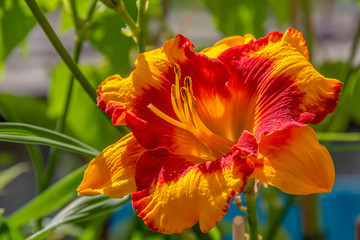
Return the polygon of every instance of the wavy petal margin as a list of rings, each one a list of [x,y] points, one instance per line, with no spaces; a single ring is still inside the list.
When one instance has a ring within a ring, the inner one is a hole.
[[[135,165],[140,155],[145,151],[136,141],[132,134],[130,133],[114,144],[111,145],[106,148],[96,157],[91,161],[86,171],[85,172],[83,180],[77,190],[79,195],[90,195],[104,194],[113,198],[120,198],[132,193],[132,192],[136,191],[135,176]]]
[[[203,232],[207,232],[219,222],[228,210],[230,200],[236,193],[240,193],[243,189],[246,183],[246,178],[252,170],[252,165],[250,161],[241,158],[233,159],[231,155],[218,160],[197,165],[194,165],[181,156],[172,155],[162,149],[144,153],[138,163],[136,173],[137,186],[140,187],[139,191],[132,194],[133,206],[143,220],[152,230],[165,233],[179,233],[186,229],[190,228],[198,221]]]
[[[230,200],[236,194],[241,193],[246,183],[246,178],[253,172],[253,163],[246,158],[256,154],[257,146],[255,138],[249,133],[244,133],[238,145],[234,147],[232,153],[226,156],[214,161],[197,164],[187,158],[169,153],[166,149],[160,149],[146,152],[139,159],[136,169],[136,184],[138,187],[138,192],[132,194],[133,206],[143,220],[152,230],[165,233],[179,233],[186,229],[190,228],[198,221],[202,231],[207,232],[219,222],[228,210]]]
[[[204,49],[200,52],[208,57],[213,58],[217,58],[222,52],[231,47],[236,46],[244,45],[250,42],[251,41],[256,41],[255,37],[250,34],[246,34],[245,36],[234,36],[225,38],[219,41],[212,46]]]
[[[251,176],[278,188],[284,192],[291,194],[305,195],[314,193],[331,192],[334,183],[335,175],[334,166],[330,155],[326,148],[318,143],[317,137],[314,131],[311,127],[307,126],[302,128],[298,127],[289,128],[285,130],[275,132],[262,138],[259,144],[259,156],[254,162],[255,170]]]
[[[249,97],[249,108],[254,108],[253,123],[253,131],[259,142],[262,134],[270,134],[275,131],[295,126],[301,127],[310,123],[315,124],[323,120],[325,116],[333,111],[337,104],[342,83],[337,80],[325,78],[315,70],[308,60],[308,53],[303,35],[293,29],[289,29],[283,34],[279,32],[272,32],[266,37],[255,41],[251,41],[246,45],[232,47],[223,52],[218,58],[226,65],[230,75],[228,86],[235,96],[237,92],[244,93]]]

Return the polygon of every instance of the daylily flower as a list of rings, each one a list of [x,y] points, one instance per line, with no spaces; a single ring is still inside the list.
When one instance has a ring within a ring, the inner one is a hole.
[[[167,233],[178,233],[193,226],[198,221],[202,231],[207,232],[219,222],[228,209],[230,200],[234,195],[242,192],[248,176],[272,185],[289,194],[307,194],[331,191],[334,181],[334,166],[327,149],[319,144],[316,134],[308,124],[317,124],[336,107],[342,83],[334,79],[325,78],[315,70],[308,60],[308,51],[302,34],[290,28],[285,33],[273,32],[258,40],[250,35],[226,38],[199,53],[193,52],[194,48],[189,39],[179,35],[164,43],[162,47],[139,55],[135,63],[136,69],[126,78],[116,75],[107,78],[100,86],[98,92],[98,105],[111,117],[114,125],[128,125],[132,132],[104,150],[92,160],[78,189],[80,195],[104,194],[114,198],[120,198],[131,193],[133,205],[138,214],[152,230]]]

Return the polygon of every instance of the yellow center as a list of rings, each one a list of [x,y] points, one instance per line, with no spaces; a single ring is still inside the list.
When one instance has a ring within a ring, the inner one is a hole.
[[[171,87],[171,100],[173,109],[178,119],[177,120],[167,115],[150,103],[148,108],[158,116],[169,123],[180,128],[190,132],[200,141],[207,146],[212,154],[213,159],[216,159],[227,154],[231,149],[231,147],[234,143],[228,139],[216,134],[207,127],[200,118],[197,113],[196,99],[193,94],[192,87],[192,80],[188,75],[184,79],[184,86],[180,88],[180,83],[181,75],[180,68],[176,63],[174,67],[175,75],[175,83]]]

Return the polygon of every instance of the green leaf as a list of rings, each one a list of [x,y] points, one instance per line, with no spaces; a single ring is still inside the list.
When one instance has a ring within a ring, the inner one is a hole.
[[[35,124],[42,127],[49,128],[53,128],[55,125],[55,118],[50,118],[46,116],[47,108],[47,104],[45,100],[35,98],[27,97],[16,96],[9,94],[0,94],[0,113],[7,121],[27,123],[30,124]]]
[[[315,133],[317,134],[319,141],[326,142],[351,142],[360,141],[360,133],[358,132],[319,132]]]
[[[281,24],[282,24],[290,22],[291,18],[291,12],[290,5],[290,1],[286,0],[267,0],[268,4],[273,11],[280,25]]]
[[[346,110],[346,105],[348,105],[348,100],[341,96],[339,100],[338,105],[334,112],[328,116],[319,124],[312,126],[315,130],[320,132],[323,131],[330,131],[335,132],[339,131],[340,132],[346,130],[351,118]],[[321,65],[315,68],[324,76],[328,78],[333,78],[337,79],[341,81],[343,80],[349,67],[348,63],[342,62],[326,62]],[[343,95],[342,93],[339,94]]]
[[[19,123],[0,123],[0,141],[16,142],[21,143],[39,144],[52,146],[69,151],[93,157],[100,153],[99,151],[77,140],[63,134],[47,129],[27,124]]]
[[[264,36],[264,22],[266,18],[267,2],[262,0],[244,0],[240,1],[226,0],[203,0],[205,4],[212,14],[216,25],[219,30],[226,36],[235,35],[243,35],[249,33],[253,34],[257,38]]]
[[[67,176],[45,191],[39,195],[33,200],[22,208],[10,216],[6,221],[9,228],[14,229],[19,227],[33,219],[37,219],[42,217],[50,213],[58,208],[68,201],[75,193],[78,186],[81,182],[86,166],[82,166]]]
[[[29,237],[28,239],[31,240],[43,239],[45,237],[55,228],[67,223],[75,223],[98,217],[98,216],[109,212],[119,207],[131,199],[129,196],[119,199],[113,199],[103,195],[92,197],[82,197],[78,198],[71,203],[59,212],[51,221],[47,226],[40,231]]]
[[[107,57],[107,65],[109,69],[109,75],[118,74],[123,75],[129,72],[130,68],[129,54],[130,50],[134,45],[133,41],[131,38],[124,36],[121,32],[121,26],[125,26],[120,16],[114,10],[108,9],[102,14],[102,18],[98,20],[98,21],[91,33],[90,37],[90,41],[93,46],[99,51]]]
[[[21,162],[19,163],[1,171],[0,174],[0,190],[3,188],[10,182],[17,177],[23,173],[28,171],[29,169],[28,163],[24,162]]]
[[[23,42],[26,36],[36,23],[35,19],[30,12],[24,1],[20,0],[2,0],[0,3],[0,73],[5,60],[10,53],[19,43]],[[45,0],[39,0],[39,4],[45,12],[52,10],[59,4],[60,0],[49,1]]]
[[[86,224],[86,227],[83,234],[79,240],[96,240],[101,239],[101,232],[97,229],[101,229],[101,227],[105,224],[107,219],[108,219],[108,215],[106,214],[103,215],[93,219]]]
[[[359,152],[360,150],[360,144],[358,143],[356,144],[345,144],[347,145],[339,144],[325,144],[326,148],[331,152]]]
[[[74,83],[71,98],[70,105],[67,113],[65,133],[87,143],[88,144],[98,149],[102,149],[118,140],[121,136],[127,132],[125,127],[116,127],[124,130],[123,133],[119,133],[111,123],[111,119],[100,110],[86,95],[86,94],[76,81]],[[70,79],[65,64],[61,64],[54,69],[49,96],[49,104],[48,113],[53,117],[58,117],[62,113],[64,106],[64,98],[66,90],[65,87]],[[107,76],[104,74],[102,75],[101,71],[96,69],[94,66],[89,65],[82,67],[82,71],[88,76],[90,76],[89,80],[97,85]]]
[[[0,67],[9,54],[25,37],[30,30],[35,24],[35,19],[27,13],[22,7],[19,0],[6,0],[0,2],[0,38]]]
[[[358,69],[352,69],[348,79],[344,86],[341,88],[346,90],[340,93],[341,96],[337,107],[331,120],[331,126],[329,131],[345,131],[350,123],[351,121],[359,125],[360,123],[360,112],[356,103],[360,102],[360,80],[359,82],[360,74]],[[319,72],[325,76],[329,78],[334,78],[343,81],[347,73],[351,67],[350,67],[348,63],[340,62],[326,62],[318,67]],[[328,126],[327,118],[319,125],[314,128],[322,132],[324,130],[323,126]]]
[[[62,9],[61,20],[61,28],[64,30],[71,29],[69,28],[74,28],[74,22],[72,14],[71,5],[70,0],[63,0],[64,5]],[[86,19],[86,15],[88,11],[90,2],[92,1],[86,0],[78,0],[74,1],[76,8],[78,16],[78,18],[83,19],[81,20]],[[98,3],[99,6],[102,3]],[[99,12],[99,9],[95,10]]]

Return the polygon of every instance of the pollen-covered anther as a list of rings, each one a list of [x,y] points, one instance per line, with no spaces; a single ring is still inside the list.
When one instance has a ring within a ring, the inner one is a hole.
[[[197,114],[196,100],[193,95],[192,84],[192,79],[188,76],[184,77],[183,83],[183,87],[180,87],[181,73],[180,68],[178,64],[174,64],[175,82],[171,87],[171,99],[172,105],[174,112],[178,119],[178,120],[172,118],[167,115],[161,111],[151,104],[148,107],[157,115],[166,121],[174,125],[193,132],[195,133],[203,132],[212,133],[201,121]]]
[[[198,115],[197,110],[196,98],[194,96],[193,91],[192,80],[190,76],[185,76],[183,79],[183,86],[180,88],[181,72],[179,65],[175,63],[174,67],[175,79],[175,84],[172,84],[171,89],[171,102],[175,114],[178,119],[175,119],[169,116],[150,103],[148,107],[151,111],[164,120],[173,125],[188,131],[195,135],[200,141],[207,145],[215,157],[221,156],[229,152],[233,143],[229,140],[214,133],[205,125]]]

